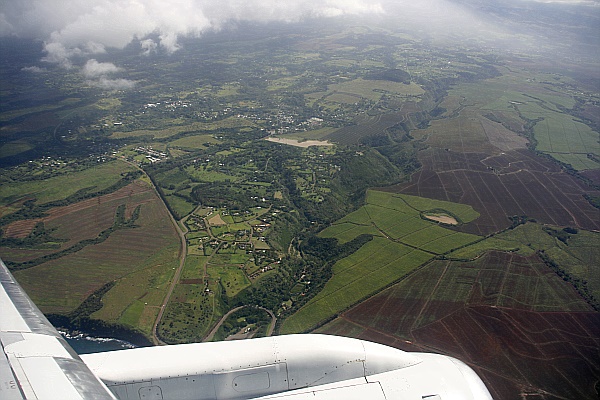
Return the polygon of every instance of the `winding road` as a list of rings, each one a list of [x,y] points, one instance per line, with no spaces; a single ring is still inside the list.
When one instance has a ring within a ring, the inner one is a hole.
[[[210,342],[220,327],[227,319],[231,314],[237,311],[246,307],[252,307],[248,305],[240,306],[235,308],[231,310],[222,317],[214,328],[210,332],[202,342]],[[256,307],[267,312],[271,317],[271,323],[268,330],[266,334],[267,337],[272,335],[276,324],[277,319],[272,311],[262,307]]]

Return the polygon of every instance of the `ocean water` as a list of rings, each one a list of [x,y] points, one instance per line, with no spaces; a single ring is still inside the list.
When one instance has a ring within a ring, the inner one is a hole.
[[[112,338],[102,338],[92,337],[82,333],[73,334],[65,331],[59,331],[67,341],[72,348],[79,354],[85,354],[109,351],[135,348],[136,346],[128,342]]]

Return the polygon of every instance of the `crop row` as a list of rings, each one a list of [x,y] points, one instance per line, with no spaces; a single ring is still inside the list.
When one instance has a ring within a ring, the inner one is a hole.
[[[430,259],[431,255],[418,250],[411,249],[401,244],[389,241],[383,238],[375,238],[351,256],[337,262],[333,268],[334,275],[321,292],[298,312],[286,320],[282,328],[284,332],[304,331],[330,318],[364,298],[374,293],[410,272]]]

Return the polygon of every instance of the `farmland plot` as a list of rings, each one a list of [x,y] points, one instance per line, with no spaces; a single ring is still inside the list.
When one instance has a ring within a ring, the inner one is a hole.
[[[355,303],[410,272],[431,258],[431,255],[382,238],[375,238],[351,256],[337,262],[333,267],[334,276],[325,286],[321,292],[298,312],[284,322],[283,331],[305,331],[331,318]]]
[[[118,200],[134,206],[141,204],[139,217],[136,221],[136,227],[114,231],[103,243],[87,246],[78,251],[15,273],[22,285],[31,295],[43,311],[67,313],[73,310],[88,296],[107,282],[135,275],[139,279],[134,282],[130,280],[129,293],[135,292],[142,296],[146,293],[156,291],[160,285],[151,281],[167,271],[171,271],[172,263],[176,260],[177,250],[172,248],[178,244],[177,237],[166,212],[155,193],[150,190],[146,190]],[[112,319],[130,305],[122,302],[130,296],[111,296],[111,292],[120,290],[120,281],[107,295],[105,302],[110,310],[113,306],[118,310],[109,311]],[[75,234],[83,227],[98,232],[101,228],[83,223],[80,228],[66,226],[61,232]],[[76,203],[62,211],[68,211],[70,207],[74,213],[87,212],[95,213],[94,208],[78,207],[81,203]],[[146,274],[136,275],[158,259],[162,267],[149,269]],[[114,200],[105,201],[104,196],[93,200],[115,208]],[[65,214],[60,218],[68,218],[70,214]],[[110,218],[114,219],[114,208]],[[91,221],[102,222],[90,217]],[[150,307],[158,304],[147,304]],[[83,269],[86,273],[80,274]]]
[[[341,243],[345,243],[364,233],[371,233],[375,237],[353,254],[336,262],[333,267],[333,276],[327,283],[322,291],[295,314],[286,320],[283,327],[283,332],[304,331],[329,319],[350,306],[371,295],[415,270],[436,255],[481,239],[477,236],[462,233],[438,226],[437,223],[421,218],[419,209],[443,209],[465,221],[473,220],[477,215],[470,207],[444,202],[376,191],[368,191],[366,205],[323,231],[319,236],[337,238]]]
[[[517,398],[520,393],[544,393],[552,398],[593,398],[595,391],[591,383],[597,379],[598,352],[590,349],[600,349],[600,338],[595,327],[600,323],[600,316],[535,255],[525,257],[515,254],[492,252],[471,263],[433,261],[397,284],[342,314],[335,320],[318,330],[325,333],[348,332],[352,336],[388,344],[405,350],[432,351],[457,356],[471,364],[493,391],[494,398]]]
[[[395,192],[471,205],[481,215],[474,223],[457,228],[465,232],[486,235],[497,232],[510,226],[509,217],[517,215],[530,217],[544,223],[594,230],[600,229],[600,214],[583,198],[584,194],[599,196],[599,192],[572,174],[567,173],[556,163],[525,148],[527,143],[539,152],[545,153],[577,170],[592,169],[582,175],[594,177],[600,166],[595,160],[600,152],[599,135],[588,126],[568,113],[577,105],[571,93],[558,91],[551,82],[568,81],[568,78],[504,69],[501,76],[485,81],[485,90],[480,83],[464,83],[454,88],[439,106],[447,111],[425,129],[413,131],[413,137],[424,140],[430,147],[418,153],[423,168],[413,175],[410,182],[397,185]]]
[[[463,203],[472,206],[481,216],[469,224],[458,228],[464,232],[486,235],[507,228],[510,224],[509,216],[525,215],[550,224],[568,226],[575,226],[591,230],[600,229],[599,210],[592,207],[582,194],[590,192],[579,179],[562,171],[554,163],[536,157],[526,150],[510,152],[489,157],[482,154],[472,154],[466,157],[457,153],[443,152],[447,157],[444,165],[433,158],[441,151],[428,150],[420,154],[423,169],[412,176],[410,181],[385,190],[426,197]]]

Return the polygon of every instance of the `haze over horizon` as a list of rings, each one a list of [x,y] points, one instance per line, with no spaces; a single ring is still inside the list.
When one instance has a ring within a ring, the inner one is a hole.
[[[184,37],[199,37],[205,32],[216,31],[240,21],[264,23],[275,22],[299,22],[317,18],[331,18],[343,16],[356,16],[397,21],[401,25],[411,26],[433,35],[451,34],[466,38],[475,33],[500,33],[505,36],[516,35],[515,26],[507,27],[499,11],[506,13],[515,8],[535,8],[535,12],[569,13],[596,20],[600,17],[599,0],[512,0],[499,5],[485,3],[478,0],[428,0],[420,2],[381,0],[324,0],[295,1],[253,0],[242,2],[236,0],[218,1],[213,0],[141,1],[96,0],[91,2],[80,0],[72,2],[29,0],[6,2],[0,10],[0,36],[28,38],[44,41],[44,50],[40,61],[68,68],[74,67],[74,58],[87,72],[100,68],[116,70],[119,66],[88,64],[112,48],[121,49],[137,40],[140,55],[146,56],[159,52],[171,54],[181,48],[180,39]],[[519,13],[520,19],[526,13]]]

